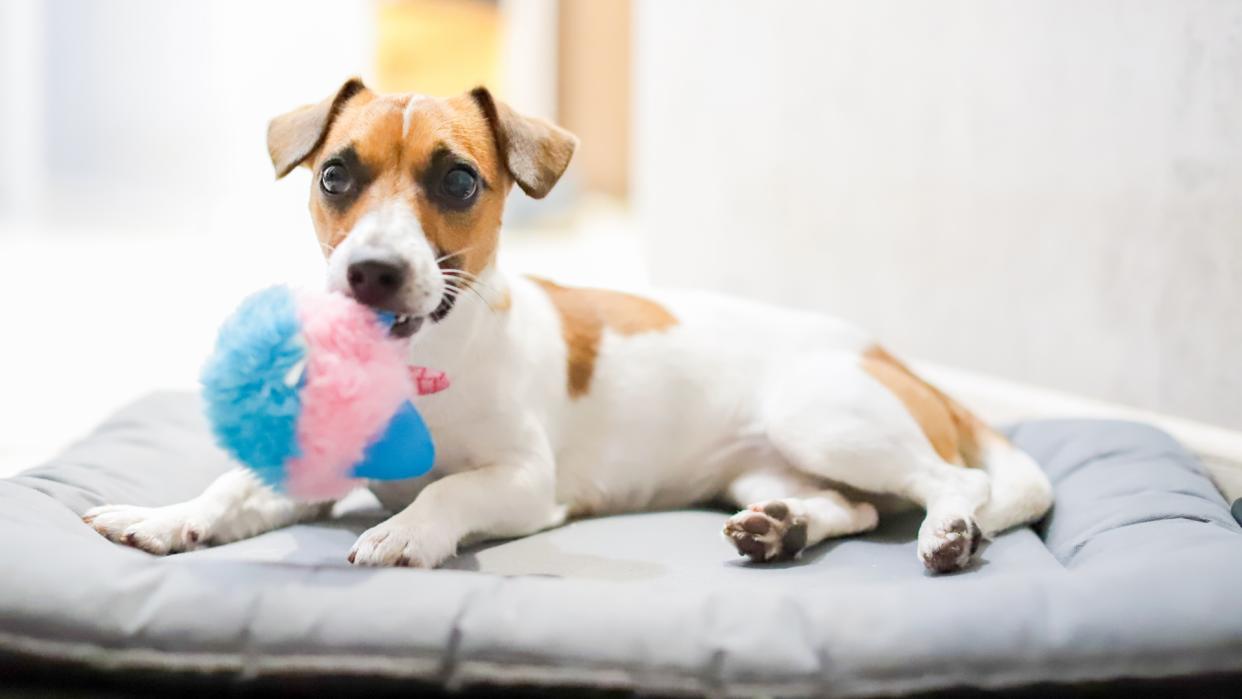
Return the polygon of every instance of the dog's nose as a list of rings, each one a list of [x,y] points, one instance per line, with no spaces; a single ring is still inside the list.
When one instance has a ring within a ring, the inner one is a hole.
[[[361,303],[375,307],[389,307],[405,281],[405,270],[400,266],[387,262],[370,260],[353,263],[348,267],[347,274],[348,282],[354,298]]]

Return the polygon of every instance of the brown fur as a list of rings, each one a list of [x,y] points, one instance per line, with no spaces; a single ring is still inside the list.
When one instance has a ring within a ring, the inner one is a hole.
[[[565,170],[577,146],[577,138],[561,128],[541,119],[519,115],[502,102],[494,101],[487,89],[477,88],[470,93],[494,127],[496,143],[506,162],[509,172],[526,194],[537,200],[545,197]]]
[[[333,96],[313,105],[307,105],[272,120],[268,126],[267,141],[269,153],[277,178],[281,178],[302,162],[322,144],[326,129],[346,102],[365,87],[358,78],[352,78],[341,85]]]
[[[565,287],[543,279],[530,277],[544,289],[561,316],[563,337],[567,348],[567,382],[569,395],[575,398],[586,394],[589,390],[604,329],[623,335],[662,331],[676,325],[678,321],[666,308],[652,300],[626,293],[598,289]]]
[[[498,244],[503,202],[512,182],[497,157],[490,125],[469,96],[421,100],[412,111],[409,133],[403,135],[406,97],[379,97],[368,91],[351,98],[332,125],[322,147],[315,154],[310,168],[317,172],[323,160],[351,143],[362,163],[377,176],[347,211],[337,213],[318,194],[318,182],[312,182],[311,211],[320,240],[330,249],[339,244],[361,216],[383,201],[405,199],[416,213],[429,242],[442,253],[464,251],[461,257],[454,259],[455,265],[476,275],[493,262]],[[420,186],[421,177],[435,150],[445,147],[473,163],[486,185],[474,207],[462,212],[445,212],[435,206]]]
[[[317,174],[325,160],[351,145],[362,164],[375,178],[344,211],[327,204],[319,190],[318,177],[312,177],[310,208],[319,241],[326,256],[343,240],[359,218],[384,201],[407,200],[417,217],[428,240],[442,254],[461,251],[461,256],[452,258],[452,266],[477,275],[494,262],[504,202],[515,181],[534,196],[543,196],[563,173],[578,141],[570,134],[539,119],[521,116],[480,88],[470,93],[449,98],[421,98],[411,112],[408,133],[405,129],[404,113],[410,99],[404,95],[378,96],[355,79],[342,86],[334,97],[275,118],[269,127],[269,147],[278,178],[301,163]],[[484,184],[476,202],[464,211],[449,211],[436,206],[422,189],[421,180],[436,151],[446,149],[475,166]]]
[[[961,405],[916,375],[902,363],[879,346],[873,346],[863,353],[861,363],[863,368],[899,398],[917,422],[940,457],[951,463],[975,467],[982,467],[979,444],[991,430]]]

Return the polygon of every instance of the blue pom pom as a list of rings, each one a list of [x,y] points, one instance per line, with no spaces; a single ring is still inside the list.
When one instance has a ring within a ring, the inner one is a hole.
[[[376,480],[399,480],[422,476],[433,468],[435,457],[434,443],[426,425],[421,416],[411,403],[406,402],[399,408],[381,435],[369,445],[361,462],[355,465],[353,475],[357,478]]]
[[[273,287],[249,296],[221,327],[214,352],[204,367],[201,377],[207,415],[219,444],[271,486],[280,489],[285,479],[285,461],[298,455],[296,428],[301,408],[298,382],[289,380],[305,360],[306,350],[300,331],[295,299],[287,287]]]

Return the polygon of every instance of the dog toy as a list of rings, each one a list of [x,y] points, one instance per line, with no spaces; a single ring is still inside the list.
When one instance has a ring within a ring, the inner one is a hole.
[[[374,311],[339,293],[299,291],[278,285],[249,296],[221,326],[215,348],[200,375],[207,417],[218,443],[269,486],[302,500],[334,499],[345,494],[366,479],[395,480],[421,476],[432,468],[436,452],[426,425],[410,401],[411,397],[443,390],[449,384],[444,374],[405,364],[406,342],[389,335],[393,316]]]

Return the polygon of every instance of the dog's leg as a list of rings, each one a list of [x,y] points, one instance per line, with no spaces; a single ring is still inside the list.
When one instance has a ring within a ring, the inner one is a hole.
[[[983,533],[977,522],[978,511],[988,502],[990,495],[990,481],[985,473],[941,461],[933,455],[917,461],[900,493],[925,508],[927,514],[919,529],[917,556],[930,571],[938,573],[954,572],[967,566],[983,542]]]
[[[990,498],[990,479],[983,471],[948,463],[939,457],[918,425],[898,399],[851,362],[816,361],[791,365],[783,380],[774,382],[765,400],[765,422],[771,442],[790,464],[799,470],[867,492],[900,496],[923,506],[928,514],[919,531],[918,557],[933,572],[950,572],[966,566],[982,541],[982,533],[974,517]]]
[[[109,505],[93,508],[83,515],[82,520],[110,540],[159,555],[181,552],[206,546],[233,542],[296,523],[324,516],[331,510],[331,502],[299,503],[277,493],[263,484],[249,470],[238,468],[223,474],[198,497],[181,503],[160,507]]]
[[[744,508],[725,523],[724,534],[737,548],[740,553],[758,562],[791,558],[805,549],[826,539],[868,531],[876,527],[878,520],[876,508],[872,504],[864,502],[855,503],[833,490],[823,488],[816,480],[791,470],[763,470],[742,475],[731,483],[726,494],[731,501]]]
[[[448,475],[428,485],[408,507],[384,522],[363,533],[354,545],[348,557],[355,565],[435,567],[455,554],[459,543],[467,537],[486,539],[523,536],[564,523],[567,509],[555,503],[553,468],[550,458],[528,456]]]

